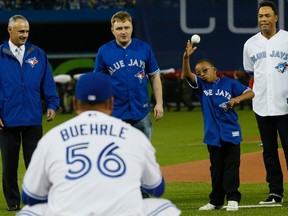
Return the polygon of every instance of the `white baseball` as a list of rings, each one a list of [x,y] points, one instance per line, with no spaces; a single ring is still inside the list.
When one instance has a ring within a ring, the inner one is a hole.
[[[194,35],[193,34],[191,38],[191,42],[194,46],[195,45],[199,44],[201,39],[199,35],[195,34]]]

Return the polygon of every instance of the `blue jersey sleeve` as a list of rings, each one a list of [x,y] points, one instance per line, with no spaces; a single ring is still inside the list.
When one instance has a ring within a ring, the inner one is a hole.
[[[147,44],[147,48],[148,62],[147,60],[148,65],[146,72],[149,76],[154,75],[158,73],[160,73],[160,69],[159,68],[156,60],[152,50],[150,46],[147,43],[146,46]]]
[[[30,195],[23,190],[22,195],[22,202],[23,204],[32,206],[33,205],[43,203],[47,203],[47,197],[43,198],[38,198],[30,196]]]
[[[232,89],[233,93],[232,97],[236,97],[242,95],[245,91],[250,90],[250,88],[242,84],[238,81],[236,80],[232,80],[234,81],[232,85],[233,85]]]
[[[108,70],[106,68],[104,59],[102,54],[101,47],[98,51],[98,53],[97,53],[94,65],[94,69],[93,72],[100,72],[104,73]]]
[[[165,189],[165,182],[163,177],[161,182],[157,187],[153,188],[149,188],[149,189],[142,186],[142,188],[141,186],[142,190],[154,196],[159,197],[164,193]]]

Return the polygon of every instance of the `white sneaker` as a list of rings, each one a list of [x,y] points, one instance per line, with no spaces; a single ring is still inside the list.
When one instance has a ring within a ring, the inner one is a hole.
[[[223,206],[224,205],[220,206],[216,206],[212,204],[209,203],[199,208],[200,211],[206,210],[210,210],[221,209]]]
[[[239,210],[238,203],[237,201],[228,201],[228,204],[226,210],[229,211],[238,211]]]
[[[282,197],[277,195],[278,196],[273,195],[269,195],[264,201],[261,201],[258,203],[262,205],[269,204],[282,203],[283,202],[283,198]]]

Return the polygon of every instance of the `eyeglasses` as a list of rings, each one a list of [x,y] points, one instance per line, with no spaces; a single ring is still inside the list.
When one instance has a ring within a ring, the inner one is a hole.
[[[204,67],[206,68],[202,69],[202,71],[196,73],[197,76],[201,76],[206,74],[207,73],[209,69],[214,68],[216,67]]]

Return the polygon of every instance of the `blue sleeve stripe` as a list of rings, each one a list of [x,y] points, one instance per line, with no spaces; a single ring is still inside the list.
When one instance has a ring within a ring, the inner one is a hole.
[[[49,195],[44,196],[40,196],[32,193],[28,190],[24,184],[22,186],[22,190],[24,194],[24,191],[27,195],[27,196],[31,197],[35,199],[42,200],[47,200],[47,196]]]
[[[159,197],[164,193],[165,189],[165,182],[163,177],[162,176],[162,180],[158,186],[151,188],[150,186],[149,188],[146,186],[142,185],[142,187],[143,191],[144,191],[154,196]]]
[[[24,190],[22,193],[22,200],[23,204],[32,206],[33,205],[41,203],[47,203],[47,198],[45,199],[37,199],[30,196],[26,193],[25,192]]]

